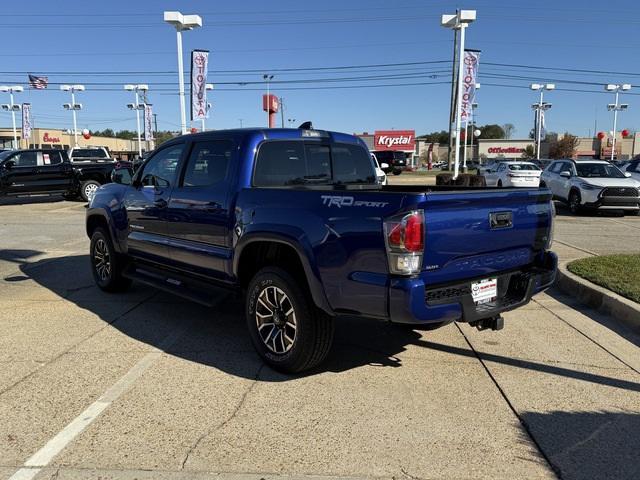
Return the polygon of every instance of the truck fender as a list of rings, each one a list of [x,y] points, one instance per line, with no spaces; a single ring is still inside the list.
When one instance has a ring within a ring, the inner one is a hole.
[[[126,253],[121,241],[118,237],[113,217],[108,212],[101,208],[91,208],[87,210],[86,219],[86,232],[89,237],[91,236],[90,229],[92,222],[98,220],[100,224],[104,225],[106,223],[108,232],[113,243],[114,249],[119,253]]]
[[[269,232],[254,232],[242,236],[234,248],[233,265],[233,274],[237,279],[239,263],[243,250],[249,245],[256,242],[273,242],[285,244],[295,250],[303,267],[313,301],[317,307],[321,309],[326,313],[333,316],[335,314],[328,301],[321,281],[319,275],[310,258],[313,254],[309,245],[306,252],[298,239],[294,239],[282,234]]]

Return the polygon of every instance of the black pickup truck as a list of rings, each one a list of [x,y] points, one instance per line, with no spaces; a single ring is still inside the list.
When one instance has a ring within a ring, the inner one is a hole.
[[[92,163],[76,166],[71,163],[66,152],[62,150],[52,149],[30,149],[28,150],[13,150],[0,153],[0,195],[61,194],[68,199],[74,199],[80,197],[86,201],[92,198],[98,188],[103,184],[111,182],[111,172],[121,164],[115,162],[109,163]]]

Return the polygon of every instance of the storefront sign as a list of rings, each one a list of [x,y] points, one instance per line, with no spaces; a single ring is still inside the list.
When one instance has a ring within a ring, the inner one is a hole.
[[[22,137],[25,139],[30,139],[32,130],[31,113],[31,103],[22,103]]]
[[[490,147],[487,151],[491,154],[521,154],[524,152],[524,148],[514,147]]]
[[[415,130],[392,130],[390,131],[375,131],[374,136],[374,150],[415,151]]]
[[[45,132],[43,138],[43,142],[46,143],[60,143],[60,138],[58,137],[50,137],[48,132]]]
[[[206,88],[208,64],[208,51],[200,50],[192,50],[191,73],[191,120],[202,120],[207,118],[207,108]]]

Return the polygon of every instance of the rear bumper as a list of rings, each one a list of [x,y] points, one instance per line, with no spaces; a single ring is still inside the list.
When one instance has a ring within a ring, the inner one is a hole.
[[[528,303],[533,295],[542,291],[552,285],[555,280],[557,265],[557,256],[552,252],[546,252],[541,262],[519,269],[494,274],[489,277],[498,278],[498,294],[496,300],[476,306],[472,299],[470,286],[473,281],[481,280],[476,278],[435,286],[426,286],[421,278],[407,279],[393,279],[390,284],[389,299],[390,318],[393,323],[414,324],[422,324],[457,321],[469,322],[492,317],[506,311],[512,310]]]

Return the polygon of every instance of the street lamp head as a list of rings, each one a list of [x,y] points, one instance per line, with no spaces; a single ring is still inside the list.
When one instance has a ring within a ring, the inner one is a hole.
[[[611,103],[607,105],[607,109],[610,111],[615,109],[616,105],[617,104],[611,104]]]
[[[448,28],[456,29],[461,28],[461,24],[469,24],[476,20],[476,10],[461,10],[454,14],[445,14],[441,16],[441,26]]]
[[[130,109],[136,109],[136,104],[132,103],[127,103],[127,107]]]
[[[68,110],[72,109],[72,105],[69,103],[64,103],[63,106],[64,109]]]
[[[86,86],[77,84],[78,85],[72,85],[72,87],[71,88],[75,91],[84,91]]]
[[[457,20],[457,15],[455,14],[445,14],[441,16],[441,26],[448,28],[452,28],[456,26]]]
[[[9,88],[14,92],[23,92],[24,88],[25,87],[19,86],[13,86]]]
[[[477,109],[478,107],[478,103],[472,103],[471,105],[473,109]]]
[[[190,30],[202,26],[202,18],[198,15],[184,15],[177,11],[164,11],[164,21],[174,26],[178,31],[186,30]]]
[[[1,107],[3,110],[9,111],[11,107],[11,105],[9,104],[2,104]]]
[[[129,91],[133,91],[135,88],[135,86],[131,84],[128,84],[124,85],[124,90]]]
[[[23,107],[19,104],[15,104],[12,106],[12,110],[16,111],[20,111],[22,108]]]
[[[475,89],[479,89],[481,88],[481,84],[480,83],[476,83],[475,85]]]
[[[556,88],[555,84],[550,83],[546,83],[548,84],[545,84],[545,89],[548,90],[554,90]]]
[[[9,91],[9,87],[7,86],[0,86],[0,91],[3,92],[7,92]]]
[[[538,90],[542,88],[542,85],[537,83],[534,83],[530,84],[530,89],[533,90]]]
[[[71,90],[71,86],[69,85],[60,85],[60,90],[65,91],[69,91]]]
[[[621,88],[624,91],[630,90],[631,89],[631,85],[629,84],[623,84]]]
[[[149,90],[149,86],[146,84],[140,84],[136,86],[136,89],[140,91],[147,91]]]
[[[476,10],[460,10],[458,14],[459,21],[462,23],[471,23],[476,20],[477,13]]]
[[[212,90],[214,89],[214,85],[210,83],[209,83],[205,84],[206,91],[207,90]]]
[[[620,104],[619,107],[620,110],[625,110],[627,109],[629,105],[627,104]]]
[[[609,84],[605,85],[605,90],[608,91],[614,91],[618,89],[618,85],[612,84]]]

